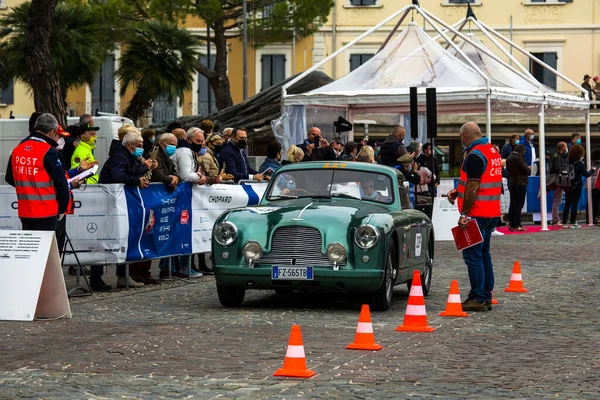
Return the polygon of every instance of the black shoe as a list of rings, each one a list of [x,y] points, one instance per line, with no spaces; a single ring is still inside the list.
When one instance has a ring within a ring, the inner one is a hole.
[[[90,286],[93,291],[98,292],[107,292],[112,290],[112,287],[104,282],[101,278],[97,280],[91,280],[90,282]]]
[[[491,301],[486,301],[485,304],[487,308],[488,311],[491,311],[492,309],[492,305]]]
[[[198,268],[198,272],[200,272],[205,275],[214,275],[214,273],[212,269],[206,266]]]
[[[479,302],[473,299],[467,299],[462,303],[462,307],[463,311],[488,311],[488,307],[485,302]]]
[[[168,271],[160,271],[159,275],[159,279],[168,279],[170,276]],[[171,275],[172,277],[172,274]]]
[[[81,269],[80,274],[89,276],[91,273],[91,268],[88,266],[82,266]],[[68,270],[68,274],[74,276],[76,275],[77,267],[75,266],[70,266]]]

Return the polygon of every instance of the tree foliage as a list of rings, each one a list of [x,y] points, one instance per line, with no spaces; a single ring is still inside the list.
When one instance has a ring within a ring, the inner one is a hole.
[[[138,119],[141,115],[159,95],[166,95],[170,101],[177,96],[182,104],[184,91],[192,89],[196,64],[199,55],[196,49],[201,44],[190,31],[179,28],[173,23],[149,20],[140,24],[127,42],[127,46],[120,60],[120,65],[116,73],[121,83],[121,95],[124,95],[129,85],[133,85],[135,93],[125,115],[134,120]]]

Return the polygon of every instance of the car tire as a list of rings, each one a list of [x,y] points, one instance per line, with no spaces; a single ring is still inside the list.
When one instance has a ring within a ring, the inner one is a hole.
[[[224,286],[217,283],[217,291],[220,302],[222,306],[227,307],[239,307],[243,302],[245,295],[245,289],[241,288],[236,288]]]
[[[395,251],[394,244],[390,242],[385,260],[384,278],[380,288],[372,294],[370,305],[371,309],[375,311],[387,311],[391,305],[393,295],[394,279],[394,267]]]
[[[430,255],[434,253],[432,248],[433,244],[431,238],[428,245],[428,249],[426,253],[426,259],[424,269],[422,274],[420,275],[423,294],[424,296],[428,296],[431,288],[432,277],[433,267],[433,260]],[[412,283],[412,278],[406,282],[409,293],[411,289]]]

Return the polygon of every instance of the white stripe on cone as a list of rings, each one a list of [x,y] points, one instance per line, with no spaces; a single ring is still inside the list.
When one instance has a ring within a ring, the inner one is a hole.
[[[304,358],[305,354],[303,345],[288,345],[286,353],[286,357],[293,358]]]
[[[408,295],[413,296],[419,296],[423,297],[423,293],[422,286],[418,286],[412,285],[414,286],[411,286],[410,294]]]
[[[515,273],[512,273],[511,276],[511,280],[516,281],[522,281],[522,274],[518,273],[519,274]]]
[[[447,302],[450,303],[461,303],[461,299],[459,294],[450,294],[449,293]]]
[[[373,333],[373,329],[372,324],[371,322],[358,322],[356,333]]]
[[[406,314],[407,315],[415,315],[419,316],[422,315],[426,315],[426,310],[425,305],[407,305]]]

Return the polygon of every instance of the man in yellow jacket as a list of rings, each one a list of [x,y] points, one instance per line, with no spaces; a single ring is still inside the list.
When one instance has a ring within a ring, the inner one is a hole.
[[[96,132],[100,129],[89,123],[79,124],[78,131],[79,144],[76,148],[72,156],[71,163],[71,168],[77,168],[83,159],[89,162],[96,162],[93,153],[97,136]],[[87,179],[87,183],[92,184],[97,184],[99,177],[97,173]]]

